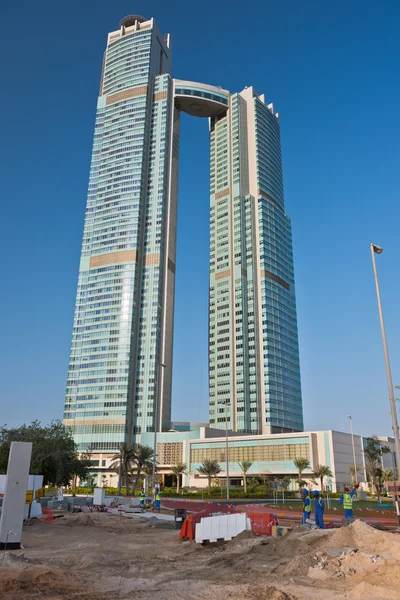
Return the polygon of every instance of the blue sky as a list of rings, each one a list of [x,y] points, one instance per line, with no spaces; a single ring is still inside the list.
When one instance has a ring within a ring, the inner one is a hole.
[[[120,18],[133,12],[155,18],[161,31],[172,33],[173,76],[218,85],[235,92],[250,84],[274,103],[281,116],[286,209],[292,219],[305,421],[306,428],[348,429],[347,413],[352,412],[355,431],[366,434],[390,435],[389,405],[369,246],[371,240],[385,248],[378,260],[394,382],[400,385],[399,257],[400,93],[400,39],[398,33],[400,5],[396,0],[321,2],[317,0],[243,3],[229,1],[193,3],[128,1],[12,2],[8,0],[1,5],[2,35],[2,93],[0,97],[0,125],[2,286],[0,423],[15,425],[38,418],[45,422],[62,415],[97,94],[102,57],[108,31],[117,29]],[[173,400],[174,419],[207,420],[207,383],[208,187],[208,122],[182,115]]]

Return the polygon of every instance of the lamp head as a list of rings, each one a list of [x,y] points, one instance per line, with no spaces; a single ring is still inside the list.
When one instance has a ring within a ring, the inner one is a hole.
[[[377,245],[373,244],[371,244],[375,253],[377,254],[381,254],[383,252],[383,248]]]

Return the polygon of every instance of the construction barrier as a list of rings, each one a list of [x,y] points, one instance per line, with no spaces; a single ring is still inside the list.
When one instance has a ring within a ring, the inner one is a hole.
[[[185,520],[180,531],[180,539],[185,540],[183,539],[194,540],[195,538],[195,526],[193,523],[193,515],[190,514]]]
[[[42,516],[41,520],[47,522],[52,522],[54,521],[54,517],[53,510],[49,508],[42,508]]]
[[[251,526],[250,520],[246,513],[236,513],[232,514],[222,514],[209,517],[203,517],[200,522],[196,525],[195,538],[196,543],[202,543],[207,541],[211,543],[221,540],[229,541],[230,540],[240,533],[246,530],[250,530]]]
[[[248,512],[248,517],[250,518],[252,531],[258,535],[271,536],[273,526],[277,525],[278,519],[273,515],[268,513],[256,512]]]
[[[272,527],[278,524],[278,518],[274,514],[258,511],[246,511],[251,523],[251,530],[258,535],[271,536],[272,531]],[[211,516],[215,513],[215,505],[205,508],[204,510],[189,514],[183,523],[180,533],[180,539],[185,539],[194,540],[196,536],[196,525],[204,518]],[[236,514],[245,512],[233,506],[225,505],[219,505],[220,510],[217,512],[224,513],[232,513]]]

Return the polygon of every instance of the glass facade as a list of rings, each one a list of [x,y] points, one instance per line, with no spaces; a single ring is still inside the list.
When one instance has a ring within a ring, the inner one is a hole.
[[[310,446],[308,438],[287,439],[279,440],[268,439],[235,441],[231,438],[229,441],[229,462],[236,463],[246,461],[250,461],[254,463],[266,462],[291,461],[299,457],[310,459]],[[220,463],[226,462],[226,444],[223,442],[207,443],[191,443],[190,460],[191,470],[195,471],[194,464],[200,465],[206,460],[214,460]]]
[[[296,309],[290,220],[285,213],[283,187],[279,119],[272,106],[266,104],[263,96],[258,96],[251,87],[231,96],[228,110],[210,119],[210,257],[209,336],[210,426],[222,428],[227,424],[231,430],[254,434],[302,431],[303,425]]]
[[[156,409],[157,366],[162,354],[162,321],[165,317],[166,301],[164,296],[166,245],[169,224],[167,217],[170,138],[171,92],[169,48],[151,21],[137,24],[110,35],[104,59],[96,120],[81,257],[64,416],[64,423],[71,428],[80,450],[115,451],[120,443],[143,431],[155,431],[157,413],[161,420],[170,421],[170,402],[165,402],[166,415]],[[166,388],[164,398],[171,395]]]
[[[170,429],[179,144],[181,110],[196,116],[209,117],[210,133],[210,274],[209,297],[209,424],[251,434],[298,431],[303,428],[290,220],[284,210],[279,121],[271,106],[250,87],[237,94],[205,84],[171,79],[171,55],[168,36],[162,36],[153,21],[131,16],[122,22],[120,30],[110,33],[104,57],[97,109],[64,414],[64,423],[71,428],[80,451],[114,452],[122,441],[143,441],[155,431]]]

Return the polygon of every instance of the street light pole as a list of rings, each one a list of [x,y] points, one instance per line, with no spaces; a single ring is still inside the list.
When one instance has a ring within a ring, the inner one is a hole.
[[[228,432],[228,408],[230,405],[228,400],[225,401],[226,433],[226,495],[228,502],[230,498],[229,481],[229,453]]]
[[[356,460],[355,445],[353,429],[352,421],[352,417],[353,416],[349,415],[348,416],[350,423],[350,428],[352,440],[353,458],[354,466],[354,470],[355,484],[357,484],[358,483],[357,470]]]
[[[157,367],[157,391],[156,398],[155,417],[154,438],[153,453],[152,476],[152,493],[155,499],[155,481],[156,465],[157,443],[157,432],[158,424],[159,412],[158,408],[161,400],[161,368],[163,368],[167,365],[161,363],[159,360]]]
[[[392,426],[394,438],[396,454],[396,458],[400,458],[400,450],[399,429],[392,377],[387,343],[384,320],[382,308],[380,290],[376,265],[375,254],[381,254],[384,249],[371,243],[370,245],[376,289],[380,321],[383,345],[384,349],[385,362],[388,387],[392,420]],[[398,502],[396,494],[396,510],[399,523],[400,523],[400,515]]]

